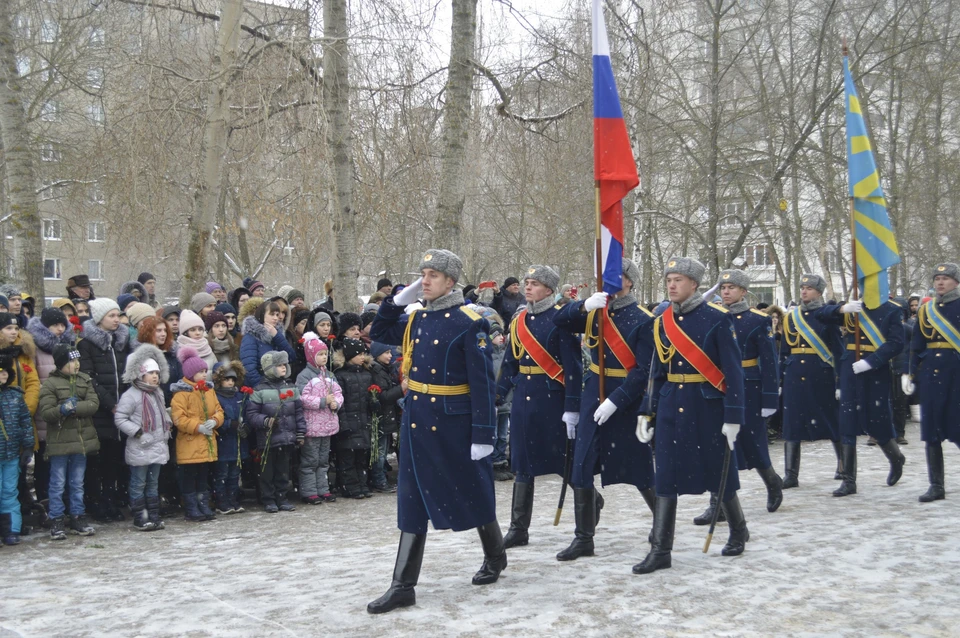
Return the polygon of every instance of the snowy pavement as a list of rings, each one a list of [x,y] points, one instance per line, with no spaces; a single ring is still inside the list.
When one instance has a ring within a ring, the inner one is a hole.
[[[706,530],[691,523],[706,503],[706,497],[681,497],[672,569],[645,576],[633,576],[630,567],[645,556],[651,517],[637,491],[620,485],[602,491],[607,501],[596,536],[597,556],[559,564],[553,555],[568,544],[573,534],[572,493],[559,528],[552,525],[560,479],[539,480],[530,545],[509,551],[509,566],[496,585],[475,588],[469,581],[483,559],[476,533],[429,532],[416,607],[380,616],[368,616],[364,606],[388,587],[396,552],[395,497],[379,494],[365,501],[345,501],[271,515],[255,511],[198,525],[170,519],[167,530],[141,534],[123,523],[99,526],[97,536],[54,543],[44,536],[30,536],[18,547],[0,549],[3,583],[0,599],[0,636],[508,636],[960,636],[960,549],[956,540],[960,518],[960,450],[945,444],[947,500],[923,505],[916,499],[928,487],[924,453],[916,424],[909,424],[904,477],[895,488],[885,487],[887,464],[881,451],[860,439],[858,495],[833,499],[835,458],[829,442],[804,444],[799,488],[786,491],[780,512],[767,514],[763,484],[755,472],[742,474],[741,499],[752,537],[742,557],[720,557],[727,530],[721,525],[708,555],[701,552]],[[508,526],[511,483],[497,483],[499,522]],[[782,472],[782,444],[771,447],[777,470]]]

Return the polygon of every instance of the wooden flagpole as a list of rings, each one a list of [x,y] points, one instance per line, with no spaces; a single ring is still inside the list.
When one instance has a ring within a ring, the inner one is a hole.
[[[595,201],[596,215],[595,226],[596,236],[595,240],[597,287],[597,292],[603,292],[602,234],[601,225],[600,188],[600,180],[595,180]],[[605,371],[604,348],[604,314],[607,308],[601,308],[598,313],[598,338],[599,398],[601,404],[605,399]]]
[[[852,195],[849,199],[849,206],[851,237],[852,257],[852,300],[859,300],[858,272],[857,259],[856,240],[855,199]],[[855,330],[854,334],[855,352],[855,361],[861,360],[861,330],[858,313],[854,313],[854,318]],[[845,35],[842,46],[844,59],[848,59],[848,50]],[[846,104],[846,109],[849,109],[849,104]],[[848,154],[848,165],[850,158]],[[852,184],[848,187],[853,188]]]

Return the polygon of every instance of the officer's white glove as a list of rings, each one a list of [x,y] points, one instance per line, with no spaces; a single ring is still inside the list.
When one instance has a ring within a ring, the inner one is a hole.
[[[602,292],[596,292],[587,299],[584,303],[585,310],[589,312],[603,308],[607,306],[608,293]]]
[[[727,439],[728,445],[731,450],[734,450],[735,442],[741,426],[737,424],[724,423],[722,427],[722,433]]]
[[[872,367],[868,361],[864,360],[860,360],[853,362],[852,367],[854,374],[860,374],[867,371],[872,369]]]
[[[908,395],[912,395],[915,391],[915,386],[909,374],[902,374],[901,377],[901,386],[904,394]]]
[[[420,302],[416,302],[406,306],[404,309],[405,314],[410,315],[414,314],[415,312],[424,308],[424,307]]]
[[[602,425],[604,423],[617,411],[617,407],[610,399],[606,399],[597,409],[594,414],[594,420],[598,425]]]
[[[212,419],[204,422],[198,426],[198,433],[203,435],[208,436],[212,435],[214,431],[216,426],[216,422]]]
[[[579,422],[579,412],[572,412],[568,411],[563,413],[562,420],[566,425],[568,439],[572,440],[576,438],[576,428]]]
[[[654,437],[654,429],[648,416],[639,416],[636,431],[637,439],[642,443],[649,443]]]
[[[471,459],[474,461],[478,461],[492,454],[494,450],[494,446],[490,445],[476,444],[471,444]]]
[[[838,387],[835,391],[835,398],[838,402],[840,400],[841,396],[841,391]]]
[[[422,276],[406,287],[396,295],[394,297],[394,304],[397,306],[406,306],[417,301],[422,291]]]
[[[762,408],[761,410],[761,414],[762,418],[766,418],[770,416],[771,416],[777,412],[777,408]]]
[[[840,309],[841,313],[846,314],[854,313],[858,313],[862,311],[863,304],[862,300],[852,300],[842,305]]]

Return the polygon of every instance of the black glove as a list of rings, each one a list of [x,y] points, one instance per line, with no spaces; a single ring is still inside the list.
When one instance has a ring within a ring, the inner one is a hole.
[[[27,466],[33,457],[33,449],[25,449],[21,450],[20,457],[20,466]]]
[[[240,438],[246,439],[249,435],[250,432],[248,424],[245,422],[241,422],[238,427],[238,434]]]
[[[302,446],[304,444],[305,440],[305,435],[302,433],[297,433],[296,438],[296,442],[298,446]]]

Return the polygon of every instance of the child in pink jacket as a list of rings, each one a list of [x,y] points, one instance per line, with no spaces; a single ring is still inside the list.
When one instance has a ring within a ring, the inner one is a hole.
[[[326,369],[329,351],[325,343],[311,332],[304,335],[303,344],[307,368],[298,375],[297,384],[301,390],[301,396],[307,428],[306,437],[300,452],[300,493],[302,502],[318,505],[325,501],[332,502],[337,499],[330,493],[328,478],[329,458],[331,437],[339,431],[337,411],[342,403],[342,391],[333,374]]]

